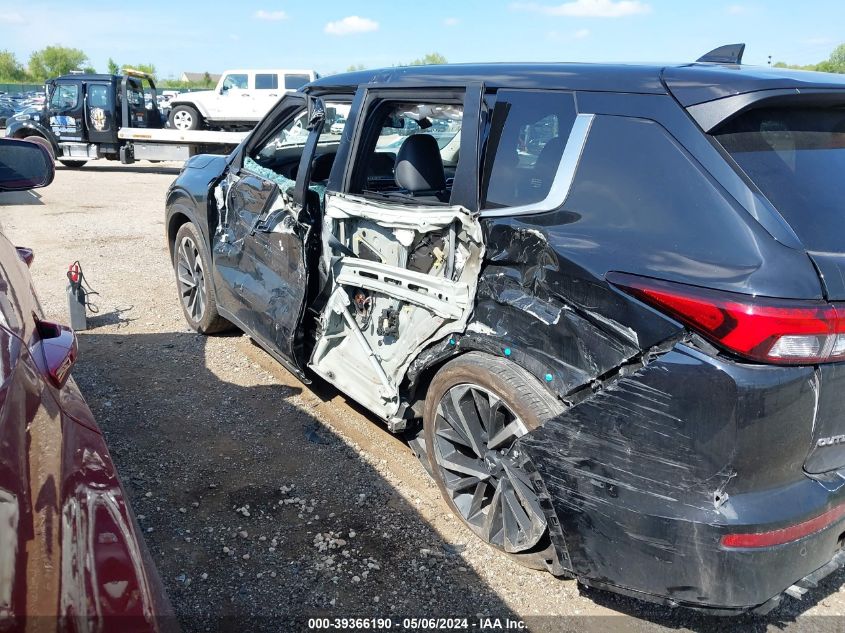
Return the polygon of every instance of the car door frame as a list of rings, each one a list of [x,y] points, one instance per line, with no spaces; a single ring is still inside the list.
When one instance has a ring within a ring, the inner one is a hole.
[[[481,132],[484,127],[485,108],[483,100],[485,87],[481,81],[433,86],[404,86],[400,88],[389,84],[371,84],[359,88],[344,129],[344,138],[339,149],[336,164],[343,158],[344,171],[340,173],[334,171],[329,182],[329,190],[346,193],[350,191],[355,164],[367,129],[367,118],[375,102],[385,100],[421,100],[460,99],[463,106],[459,160],[450,201],[450,205],[461,205],[473,212],[479,211],[479,176],[481,149]]]
[[[255,311],[243,295],[238,293],[236,284],[229,284],[221,270],[224,250],[230,248],[223,237],[211,236],[214,284],[218,295],[218,310],[222,316],[240,327],[290,371],[302,380],[309,382],[302,369],[306,359],[300,359],[297,353],[298,341],[302,334],[302,319],[308,299],[308,277],[314,272],[308,270],[306,254],[307,242],[312,225],[301,222],[306,211],[306,194],[312,168],[311,163],[322,129],[322,119],[315,121],[314,115],[323,100],[297,93],[286,97],[279,105],[278,115],[266,118],[233,158],[228,168],[229,173],[234,172],[238,175],[245,170],[243,165],[245,156],[268,141],[278,129],[301,114],[303,106],[308,107],[309,121],[315,125],[310,131],[301,154],[295,184],[288,194],[291,206],[283,212],[276,211],[271,214],[267,208],[257,216],[257,220],[263,216],[265,220],[255,222],[241,239],[249,239],[257,244],[264,233],[270,233],[286,220],[281,216],[287,216],[290,230],[275,234],[282,240],[298,240],[302,277],[299,281],[303,291],[299,306],[289,308],[296,311],[296,320],[290,323],[291,338],[282,349],[277,341],[272,341],[250,322],[254,319]],[[241,247],[242,252],[248,253],[250,244]],[[223,231],[229,228],[231,220],[227,219]],[[223,214],[227,216],[233,210],[226,208]],[[248,172],[250,176],[260,177]],[[267,222],[272,217],[274,221]]]
[[[52,87],[46,102],[45,111],[48,124],[58,142],[66,141],[87,142],[87,129],[85,125],[86,112],[84,102],[84,93],[85,89],[82,79],[68,78],[61,78],[52,82]],[[54,109],[52,102],[57,90],[58,92],[64,86],[75,85],[77,92],[76,104],[71,108]],[[70,119],[74,122],[74,132],[69,132],[67,123]]]

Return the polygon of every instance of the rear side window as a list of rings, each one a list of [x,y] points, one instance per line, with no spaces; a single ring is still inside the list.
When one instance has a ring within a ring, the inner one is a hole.
[[[311,81],[310,75],[305,74],[285,74],[285,90],[297,90]]]
[[[523,206],[543,201],[548,195],[560,162],[567,139],[576,117],[574,97],[571,93],[521,90],[521,91],[498,91],[487,137],[482,174],[482,209]]]
[[[791,107],[752,110],[736,118],[715,132],[715,137],[787,221],[807,248],[814,251],[845,252],[845,144],[845,108],[803,108]]]
[[[278,75],[274,73],[270,74],[262,73],[264,74],[256,74],[255,79],[255,89],[278,89]]]

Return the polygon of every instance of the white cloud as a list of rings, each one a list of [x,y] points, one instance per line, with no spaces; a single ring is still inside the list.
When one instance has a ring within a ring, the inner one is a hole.
[[[585,29],[580,29],[576,31],[572,36],[576,39],[583,39],[588,37],[591,33],[589,29],[583,28]]]
[[[279,21],[287,19],[287,15],[286,12],[281,10],[269,11],[262,9],[255,12],[254,18],[261,20],[268,21]]]
[[[339,20],[327,23],[324,29],[325,33],[340,36],[351,34],[370,32],[378,30],[379,23],[368,18],[364,18],[357,16],[349,16]]]
[[[443,20],[443,25],[447,27],[452,27],[457,26],[460,22],[461,21],[457,18],[453,17],[448,17]]]
[[[0,12],[0,23],[5,24],[21,24],[25,23],[25,19],[20,13],[14,12]]]
[[[533,2],[517,2],[510,5],[512,10],[540,13],[545,15],[558,16],[598,18],[616,18],[640,14],[650,13],[652,9],[650,5],[639,0],[575,0],[558,5],[544,5]]]

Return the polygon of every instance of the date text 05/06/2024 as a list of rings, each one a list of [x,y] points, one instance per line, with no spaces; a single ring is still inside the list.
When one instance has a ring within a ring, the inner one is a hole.
[[[306,623],[309,630],[374,630],[378,631],[387,630],[477,630],[481,631],[510,630],[525,630],[526,626],[523,621],[516,619],[484,616],[473,618],[441,618],[429,617],[393,618],[389,617],[349,618],[338,617],[330,618],[309,618]]]

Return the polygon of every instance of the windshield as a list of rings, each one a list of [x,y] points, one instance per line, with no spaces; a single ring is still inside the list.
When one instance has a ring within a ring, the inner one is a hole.
[[[845,252],[845,132],[845,108],[790,107],[753,110],[736,118],[715,132],[716,138],[792,227],[807,249],[812,251]]]

